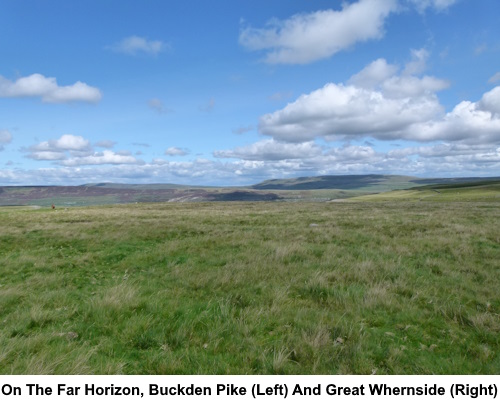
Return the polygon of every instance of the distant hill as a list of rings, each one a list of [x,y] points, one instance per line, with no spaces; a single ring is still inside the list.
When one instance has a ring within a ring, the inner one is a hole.
[[[77,186],[12,186],[0,187],[0,206],[17,205],[29,205],[48,206],[52,204],[61,207],[146,202],[214,201],[271,201],[284,200],[325,201],[377,194],[397,190],[405,190],[417,187],[423,192],[436,193],[434,185],[439,183],[441,188],[474,187],[493,181],[500,181],[500,178],[447,178],[425,179],[415,177],[391,175],[373,175],[320,176],[285,179],[272,179],[249,187],[227,187],[223,188],[169,184],[143,184],[94,183]]]
[[[146,190],[155,190],[178,189],[193,189],[210,188],[212,187],[198,186],[191,186],[178,184],[166,183],[137,184],[113,183],[106,182],[108,183],[89,183],[81,185],[81,187],[93,187],[111,189],[123,189]]]
[[[386,191],[411,187],[415,185],[413,182],[421,179],[414,177],[390,175],[379,175],[372,174],[368,175],[352,175],[304,177],[285,179],[276,179],[268,180],[252,186],[253,189],[262,190],[287,190],[338,189],[343,190],[374,189],[380,191]]]
[[[469,178],[462,182],[454,181],[449,181],[450,179],[444,183],[420,186],[404,190],[395,190],[388,192],[355,197],[350,201],[434,201],[449,202],[472,201],[500,201],[500,179],[494,180],[482,178],[474,182],[473,178]]]
[[[173,187],[169,184],[164,187],[160,185],[136,185],[114,184],[98,184],[94,185],[72,186],[34,186],[0,187],[0,206],[30,205],[49,206],[53,204],[57,207],[62,207],[131,203],[144,202],[219,201],[273,201],[281,198],[278,194],[264,191],[248,190],[193,188],[186,186]]]
[[[323,189],[357,190],[361,189],[381,192],[399,189],[404,189],[414,187],[418,185],[447,184],[452,184],[482,181],[500,180],[500,177],[482,178],[478,177],[460,178],[422,178],[406,176],[390,175],[380,175],[371,174],[367,175],[351,175],[303,177],[286,179],[276,179],[268,180],[252,186],[253,189],[264,190],[300,190]]]

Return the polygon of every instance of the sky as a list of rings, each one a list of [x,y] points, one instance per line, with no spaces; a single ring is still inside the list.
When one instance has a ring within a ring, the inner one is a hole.
[[[320,175],[387,174],[433,177],[500,176],[500,2],[493,0],[231,0],[135,1],[87,0],[81,3],[64,0],[2,0],[0,7],[0,185],[72,185],[107,182],[130,183],[170,183],[194,185],[243,186],[269,179]]]

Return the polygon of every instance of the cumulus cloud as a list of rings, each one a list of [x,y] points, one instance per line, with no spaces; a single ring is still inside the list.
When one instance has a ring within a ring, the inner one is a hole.
[[[370,136],[379,139],[399,139],[404,138],[403,131],[418,120],[430,120],[442,110],[436,96],[428,96],[413,98],[389,98],[379,91],[369,90],[353,86],[347,86],[330,83],[320,89],[301,97],[281,110],[261,117],[259,124],[260,131],[277,139],[290,142],[301,142],[313,139],[317,137],[339,137],[356,138]]]
[[[482,95],[480,100],[474,102],[465,100],[457,104],[451,111],[447,112],[439,102],[437,93],[449,86],[448,81],[423,74],[428,56],[426,49],[412,51],[412,56],[406,65],[402,67],[388,63],[385,59],[378,59],[350,78],[346,84],[328,83],[324,87],[303,95],[280,110],[262,116],[259,121],[259,129],[262,134],[268,135],[281,142],[304,143],[320,137],[328,141],[361,139],[369,137],[380,140],[402,140],[424,142],[455,142],[468,145],[489,145],[500,142],[500,85]]]
[[[434,77],[426,76],[420,78],[413,76],[395,76],[390,78],[381,85],[381,89],[386,97],[399,99],[408,97],[413,98],[424,96],[432,97],[434,93],[441,91],[449,86],[449,82]]]
[[[67,158],[67,155],[63,152],[54,151],[46,150],[33,150],[30,154],[25,156],[34,160],[41,161],[47,160],[48,161],[61,161]]]
[[[0,97],[9,98],[34,97],[40,97],[42,102],[51,103],[85,102],[92,103],[96,103],[100,101],[102,97],[100,90],[85,83],[78,81],[72,85],[66,86],[58,86],[56,78],[46,77],[38,73],[28,76],[19,78],[15,81],[11,81],[1,76],[0,77]]]
[[[392,158],[399,158],[411,156],[418,156],[422,158],[453,158],[459,156],[481,156],[488,155],[495,152],[495,148],[487,145],[471,145],[451,143],[442,143],[438,144],[415,147],[410,147],[391,150],[386,155]]]
[[[239,177],[261,177],[265,178],[330,174],[397,173],[427,177],[444,176],[486,176],[496,172],[500,167],[500,147],[486,144],[472,145],[445,143],[416,147],[398,148],[383,152],[377,151],[375,146],[346,144],[345,146],[328,148],[311,142],[304,144],[291,144],[268,141],[216,153],[216,157],[234,159],[223,168],[231,167]],[[303,153],[298,153],[302,149]]]
[[[358,87],[370,90],[378,89],[386,96],[390,98],[394,98],[417,97],[425,95],[431,95],[448,87],[449,83],[448,81],[429,76],[418,77],[426,70],[426,64],[429,54],[424,48],[417,50],[411,50],[411,59],[404,67],[399,75],[396,73],[401,69],[396,65],[388,64],[385,59],[379,59],[371,63],[360,72],[352,76],[348,83]]]
[[[398,8],[397,0],[361,0],[351,4],[345,3],[341,11],[324,10],[306,14],[297,14],[284,21],[276,20],[269,22],[267,27],[263,28],[246,27],[241,30],[239,38],[239,43],[251,51],[267,51],[265,62],[272,64],[303,64],[326,58],[352,46],[357,43],[381,38],[384,34],[384,24],[387,17]]]
[[[189,154],[189,150],[185,148],[171,147],[170,147],[165,151],[165,155],[170,156],[184,156],[188,154]]]
[[[459,176],[490,176],[494,173],[497,173],[500,168],[500,148],[486,144],[469,145],[457,143],[442,143],[440,144],[398,149],[389,151],[386,159],[402,166],[406,161],[409,169],[413,168],[428,175],[433,176],[437,173],[454,177]]]
[[[91,151],[91,146],[90,141],[86,140],[81,136],[77,136],[69,134],[65,134],[58,139],[46,141],[40,143],[32,146],[28,149],[35,152],[52,152],[75,151]]]
[[[485,93],[477,105],[477,108],[483,111],[489,112],[496,116],[497,119],[500,114],[500,86],[498,86],[486,93]]]
[[[448,82],[431,76],[418,76],[414,73],[423,71],[428,54],[424,50],[412,51],[412,58],[403,68],[390,64],[384,59],[378,59],[350,78],[347,84],[328,83],[322,88],[301,96],[281,110],[262,116],[259,122],[259,129],[263,134],[272,136],[278,140],[292,142],[305,142],[321,136],[329,140],[344,138],[351,139],[370,136],[380,140],[401,139],[418,139],[418,135],[408,130],[416,124],[433,122],[445,113],[435,93],[449,86]]]
[[[388,65],[387,60],[381,58],[371,63],[358,73],[352,76],[349,83],[365,89],[372,89],[376,88],[379,84],[385,82],[396,74],[399,69],[398,66],[389,64]]]
[[[109,150],[105,150],[101,152],[95,152],[89,140],[82,137],[70,134],[65,134],[59,138],[41,142],[31,146],[27,150],[28,154],[25,156],[31,159],[41,161],[51,161],[59,165],[66,166],[74,166],[115,164],[142,164],[143,162],[131,156],[130,151],[124,151],[116,152]],[[96,142],[96,146],[105,147],[109,147],[115,144],[110,141]]]
[[[143,183],[165,182],[198,185],[247,185],[271,178],[277,178],[334,174],[364,174],[373,173],[390,174],[398,173],[426,177],[445,176],[489,176],[500,171],[500,147],[490,145],[467,145],[448,142],[417,147],[400,147],[385,152],[377,151],[374,147],[367,145],[346,145],[327,149],[324,145],[306,145],[309,151],[300,157],[298,153],[283,153],[280,160],[277,155],[268,160],[263,145],[249,146],[232,154],[227,153],[228,160],[219,160],[197,159],[189,161],[170,161],[163,159],[155,159],[148,163],[143,162],[129,163],[117,162],[117,158],[111,154],[98,156],[88,159],[85,165],[80,165],[74,160],[54,167],[31,170],[14,169],[10,168],[0,169],[0,183],[18,185],[27,184],[79,184],[93,182],[100,182],[104,178],[112,182]]]
[[[480,101],[476,103],[468,101],[463,101],[441,119],[416,124],[410,127],[408,133],[408,138],[420,141],[434,141],[438,140],[451,141],[458,141],[468,144],[495,143],[500,142],[500,116],[498,112],[500,109],[500,104],[495,104],[495,97],[499,97],[500,87],[497,87],[490,92],[486,93]]]
[[[327,156],[334,157],[337,162],[355,162],[357,163],[362,162],[367,163],[381,156],[381,154],[377,153],[371,146],[363,145],[347,145],[340,148],[333,148],[328,151]]]
[[[122,152],[116,153],[110,150],[105,150],[102,152],[95,152],[90,155],[81,157],[73,157],[62,160],[59,164],[65,166],[72,166],[95,165],[104,165],[109,164],[113,165],[132,164],[142,164],[143,162],[130,155],[129,153],[124,153]]]
[[[291,159],[306,159],[321,154],[322,148],[312,142],[307,142],[294,144],[281,142],[271,139],[263,140],[248,146],[238,147],[232,150],[214,151],[214,157],[219,158],[237,158],[247,160],[256,160],[267,161]]]
[[[169,46],[162,41],[156,40],[148,40],[147,38],[136,36],[131,36],[126,38],[125,38],[110,48],[116,52],[122,53],[130,55],[145,54],[154,56],[165,50]]]
[[[479,102],[462,101],[451,111],[445,114],[435,95],[430,94],[412,98],[390,98],[378,91],[371,91],[351,86],[329,84],[323,88],[300,98],[280,111],[263,116],[260,121],[261,132],[272,136],[276,139],[289,142],[304,142],[321,136],[328,140],[361,138],[369,136],[381,140],[407,140],[423,142],[440,141],[458,141],[468,144],[488,144],[500,142],[500,86],[484,94]]]

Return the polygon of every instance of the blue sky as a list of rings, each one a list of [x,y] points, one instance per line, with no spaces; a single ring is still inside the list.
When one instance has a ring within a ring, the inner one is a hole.
[[[500,172],[500,3],[496,0],[333,0],[199,1],[115,1],[3,0],[0,9],[0,185],[82,184],[91,182],[174,183],[205,185],[249,185],[265,179],[330,174],[400,174],[424,177],[497,176]]]

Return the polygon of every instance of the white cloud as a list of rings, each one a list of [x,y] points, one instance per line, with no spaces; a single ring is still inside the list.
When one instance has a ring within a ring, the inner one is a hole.
[[[282,109],[260,117],[259,128],[260,132],[282,142],[306,142],[321,137],[328,141],[343,139],[350,140],[370,137],[380,140],[406,140],[422,142],[442,141],[447,142],[453,141],[468,145],[491,144],[500,142],[500,86],[496,87],[482,96],[478,102],[466,101],[459,102],[452,111],[445,113],[444,108],[439,102],[436,93],[450,85],[447,81],[429,76],[417,76],[425,70],[428,53],[424,50],[412,51],[412,59],[402,68],[389,64],[383,59],[378,59],[350,78],[347,85],[328,83],[324,87],[302,96]]]
[[[131,156],[131,151],[122,151],[116,152],[109,150],[105,150],[101,152],[95,152],[89,140],[79,136],[68,134],[64,134],[59,139],[47,140],[31,146],[26,150],[30,153],[26,157],[35,160],[51,161],[59,165],[64,166],[104,165],[109,164],[115,165],[122,164],[143,164],[144,162]],[[109,147],[114,145],[115,143],[111,141],[102,141],[95,144],[101,147]]]
[[[231,168],[237,172],[239,177],[262,177],[266,178],[309,175],[334,174],[361,174],[374,173],[420,175],[426,177],[447,176],[451,177],[462,176],[490,176],[496,174],[500,168],[500,148],[490,145],[459,145],[451,143],[396,149],[385,152],[378,151],[373,147],[365,145],[347,145],[327,149],[323,146],[316,145],[312,142],[308,145],[310,153],[304,153],[301,158],[297,155],[284,153],[280,156],[272,155],[273,149],[276,145],[271,145],[267,151],[264,143],[258,142],[255,144],[225,152],[216,157],[236,158],[240,159],[229,164],[224,168]],[[293,148],[294,144],[288,144]]]
[[[13,82],[1,76],[0,77],[0,97],[9,98],[32,97],[40,97],[43,102],[50,103],[64,103],[82,101],[80,102],[98,103],[102,97],[100,90],[79,81],[69,86],[59,86],[55,78],[48,78],[40,74],[33,74],[26,77],[22,77]]]
[[[32,184],[80,184],[94,182],[101,182],[103,178],[110,182],[143,183],[172,183],[198,185],[247,185],[271,178],[277,178],[334,174],[367,174],[371,173],[390,174],[404,174],[428,177],[487,176],[497,175],[500,171],[500,147],[485,144],[468,145],[448,142],[439,144],[395,149],[385,152],[377,151],[375,146],[359,145],[348,145],[328,149],[324,146],[312,144],[308,146],[310,153],[304,153],[302,157],[282,154],[283,159],[255,160],[259,155],[263,159],[268,158],[262,145],[255,147],[256,152],[252,153],[252,145],[246,147],[245,155],[241,150],[228,161],[201,159],[180,162],[156,159],[149,163],[139,161],[128,164],[111,154],[95,156],[80,166],[75,160],[54,167],[29,170],[7,168],[0,171],[0,183],[13,185]]]
[[[434,93],[438,92],[447,88],[449,84],[447,81],[433,77],[425,76],[420,78],[413,76],[395,76],[390,78],[381,85],[381,88],[385,96],[395,99],[405,98],[409,97],[414,99],[418,97],[425,96],[432,97]]]
[[[443,143],[441,144],[392,150],[387,155],[387,160],[391,160],[395,162],[407,162],[410,168],[416,168],[430,176],[436,176],[436,172],[441,176],[449,176],[453,177],[462,176],[487,176],[498,175],[500,168],[500,148],[493,145],[483,144],[471,145],[452,143]]]
[[[424,50],[412,51],[412,58],[403,68],[389,64],[383,59],[378,59],[350,78],[347,85],[342,84],[328,83],[322,88],[301,96],[281,110],[262,116],[259,123],[259,129],[263,134],[272,136],[279,141],[298,142],[310,141],[317,137],[323,137],[328,140],[344,138],[352,139],[370,136],[382,140],[396,139],[421,140],[422,135],[410,130],[417,125],[436,121],[443,116],[444,110],[435,93],[449,86],[447,81],[429,76],[418,77],[415,73],[424,71],[428,53]]]
[[[115,45],[110,48],[117,52],[132,55],[136,55],[142,53],[155,56],[167,48],[169,46],[158,40],[148,40],[147,38],[136,36],[131,36],[126,38],[125,38]]]
[[[350,84],[367,89],[377,89],[383,92],[386,97],[393,98],[417,97],[424,95],[431,95],[448,87],[450,82],[430,76],[416,77],[425,71],[426,67],[426,62],[429,56],[428,52],[424,49],[418,50],[411,50],[412,58],[405,66],[400,75],[396,75],[399,69],[398,66],[389,64],[383,59],[379,59],[373,62],[357,74],[353,75],[349,81]]]
[[[333,148],[328,151],[327,155],[334,157],[335,160],[339,162],[359,162],[361,161],[367,163],[380,156],[373,148],[369,146],[351,145],[347,145],[341,148]]]
[[[307,142],[294,144],[290,143],[279,142],[272,139],[268,139],[254,143],[254,144],[242,147],[238,147],[232,150],[214,151],[214,157],[219,158],[237,158],[247,160],[254,160],[269,161],[291,159],[304,159],[319,155],[322,153],[322,148],[312,142]]]
[[[402,75],[418,75],[423,73],[426,69],[426,64],[429,57],[429,53],[426,49],[422,48],[420,49],[412,49],[411,54],[412,58],[411,61],[406,64]]]
[[[442,119],[430,121],[413,125],[408,132],[408,138],[420,141],[434,141],[438,140],[451,141],[459,141],[466,144],[487,144],[500,142],[500,114],[494,111],[500,111],[500,106],[494,103],[494,96],[498,97],[500,88],[496,88],[490,92],[485,94],[480,102],[476,103],[468,101],[463,101],[456,106],[453,110],[445,115]]]
[[[59,139],[53,140],[45,141],[38,144],[30,147],[29,149],[33,151],[50,151],[54,152],[71,151],[91,151],[91,146],[89,141],[85,139],[81,136],[77,136],[69,134],[64,134]]]
[[[63,160],[67,158],[66,154],[63,152],[54,151],[46,150],[34,150],[34,151],[30,153],[30,154],[26,156],[34,160],[41,161],[45,160],[50,161],[58,161]]]
[[[169,147],[165,152],[165,155],[170,156],[184,156],[188,154],[189,154],[189,150],[184,148],[173,147]]]
[[[127,153],[120,152],[118,153],[109,150],[105,150],[102,152],[96,152],[91,155],[82,157],[74,157],[60,161],[59,165],[60,164],[64,166],[71,166],[94,165],[103,165],[110,164],[114,165],[131,164],[143,164],[143,161],[139,160]]]
[[[270,135],[277,139],[290,142],[301,142],[313,139],[317,137],[347,137],[356,138],[370,136],[379,139],[400,139],[404,130],[417,121],[426,121],[435,117],[442,110],[436,97],[432,95],[428,95],[414,98],[389,98],[379,91],[369,90],[353,86],[346,86],[331,83],[307,95],[303,95],[280,111],[265,115],[260,119],[259,128],[263,134]]]
[[[481,100],[477,103],[477,108],[484,111],[490,112],[497,115],[497,118],[500,118],[500,85],[490,91],[484,94]]]
[[[387,155],[390,157],[400,158],[414,155],[418,155],[422,158],[452,158],[458,156],[472,156],[470,155],[481,156],[491,154],[495,150],[489,145],[471,145],[447,143],[439,143],[441,144],[396,149],[389,151]]]
[[[255,51],[263,50],[267,51],[265,62],[273,64],[303,64],[330,57],[340,51],[348,48],[359,42],[381,38],[384,34],[384,23],[389,14],[397,10],[397,0],[361,0],[355,3],[349,4],[345,3],[341,11],[329,10],[319,11],[307,14],[297,14],[286,20],[282,21],[274,20],[270,22],[266,28],[245,28],[241,30],[239,38],[240,44],[249,49]]]
[[[79,150],[77,151],[88,150],[90,147],[90,142],[82,137],[68,134],[63,135],[57,140],[54,143],[55,148],[59,149],[68,150]]]
[[[480,102],[462,101],[452,111],[445,114],[435,95],[430,93],[414,97],[391,98],[379,91],[372,91],[352,86],[329,84],[323,88],[302,96],[298,100],[279,111],[260,117],[260,132],[272,136],[276,139],[289,142],[300,142],[309,141],[317,137],[323,137],[328,140],[361,138],[369,136],[381,140],[409,140],[422,142],[439,141],[458,141],[468,144],[500,143],[500,86],[483,95]]]
[[[389,64],[388,65],[387,60],[381,58],[371,63],[358,73],[352,76],[348,83],[362,88],[369,89],[374,89],[382,83],[389,79],[396,74],[399,69],[398,66]]]

